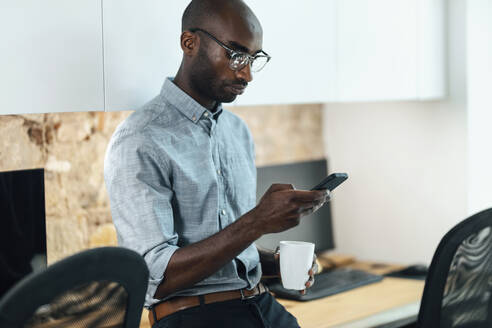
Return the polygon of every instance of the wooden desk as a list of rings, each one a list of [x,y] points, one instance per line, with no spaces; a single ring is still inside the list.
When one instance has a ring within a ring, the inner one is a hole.
[[[418,313],[424,285],[424,281],[394,278],[385,278],[380,282],[371,284],[338,294],[317,300],[306,302],[278,299],[281,304],[298,319],[301,328],[352,328],[385,327],[391,327],[391,323],[402,322],[411,322],[415,320]],[[344,257],[331,258],[330,262],[345,263],[341,266],[364,270],[377,274],[384,274],[390,271],[401,268],[400,266],[381,264],[370,262],[359,262],[349,261]],[[147,310],[143,310],[141,328],[150,328],[147,317]]]
[[[413,321],[417,316],[424,285],[424,281],[394,278],[384,278],[381,282],[375,283],[321,299],[307,302],[301,302],[279,299],[280,303],[297,318],[301,327],[308,328],[349,327],[353,328],[364,327],[375,327],[398,321]]]

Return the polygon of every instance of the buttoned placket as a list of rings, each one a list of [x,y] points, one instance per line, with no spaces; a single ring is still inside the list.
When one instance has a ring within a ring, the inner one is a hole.
[[[221,166],[222,161],[220,155],[220,141],[217,137],[217,126],[218,124],[211,113],[205,110],[199,123],[208,133],[210,140],[211,149],[213,162],[214,162],[215,172],[217,177],[218,191],[218,212],[217,216],[218,222],[218,228],[221,229],[225,227],[228,223],[227,213],[225,203],[226,198],[225,193],[225,183],[223,174],[223,170]]]
[[[222,143],[220,139],[220,135],[218,132],[217,123],[214,127],[214,130],[211,137],[215,140],[215,150],[216,158],[215,167],[217,176],[217,180],[219,183],[219,194],[218,209],[219,213],[218,217],[220,230],[221,229],[228,225],[230,222],[226,208],[226,176],[224,176],[225,173],[222,167],[223,159],[222,161],[221,154],[222,154],[221,147]]]

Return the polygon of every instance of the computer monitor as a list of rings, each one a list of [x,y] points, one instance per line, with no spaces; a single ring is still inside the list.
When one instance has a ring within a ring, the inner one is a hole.
[[[315,248],[316,252],[320,252],[334,248],[333,232],[331,216],[330,203],[328,203],[316,212],[308,216],[302,218],[300,224],[296,227],[280,233],[270,234],[262,236],[256,243],[258,246],[269,249],[275,249],[281,240],[288,240],[307,241],[315,243]],[[281,165],[263,166],[257,168],[257,197],[258,201],[272,183],[289,183],[294,185],[296,189],[301,189],[308,190],[315,186],[328,175],[328,166],[326,160],[312,161]]]
[[[45,216],[44,175],[44,169],[33,169],[4,172],[0,172],[0,298],[4,295],[12,286],[28,274],[46,267],[46,239]]]

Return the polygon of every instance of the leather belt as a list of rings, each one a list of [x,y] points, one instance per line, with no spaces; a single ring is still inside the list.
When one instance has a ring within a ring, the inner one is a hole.
[[[156,322],[167,316],[179,311],[204,304],[226,301],[236,299],[240,299],[245,300],[261,294],[268,291],[267,287],[261,282],[250,290],[244,289],[212,293],[196,296],[177,296],[152,306],[149,310],[149,320],[151,327]]]

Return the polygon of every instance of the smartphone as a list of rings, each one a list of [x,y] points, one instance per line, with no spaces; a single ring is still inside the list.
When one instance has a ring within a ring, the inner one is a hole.
[[[331,192],[333,190],[348,178],[348,174],[346,173],[332,173],[324,179],[318,184],[310,190],[322,190],[327,189]]]

